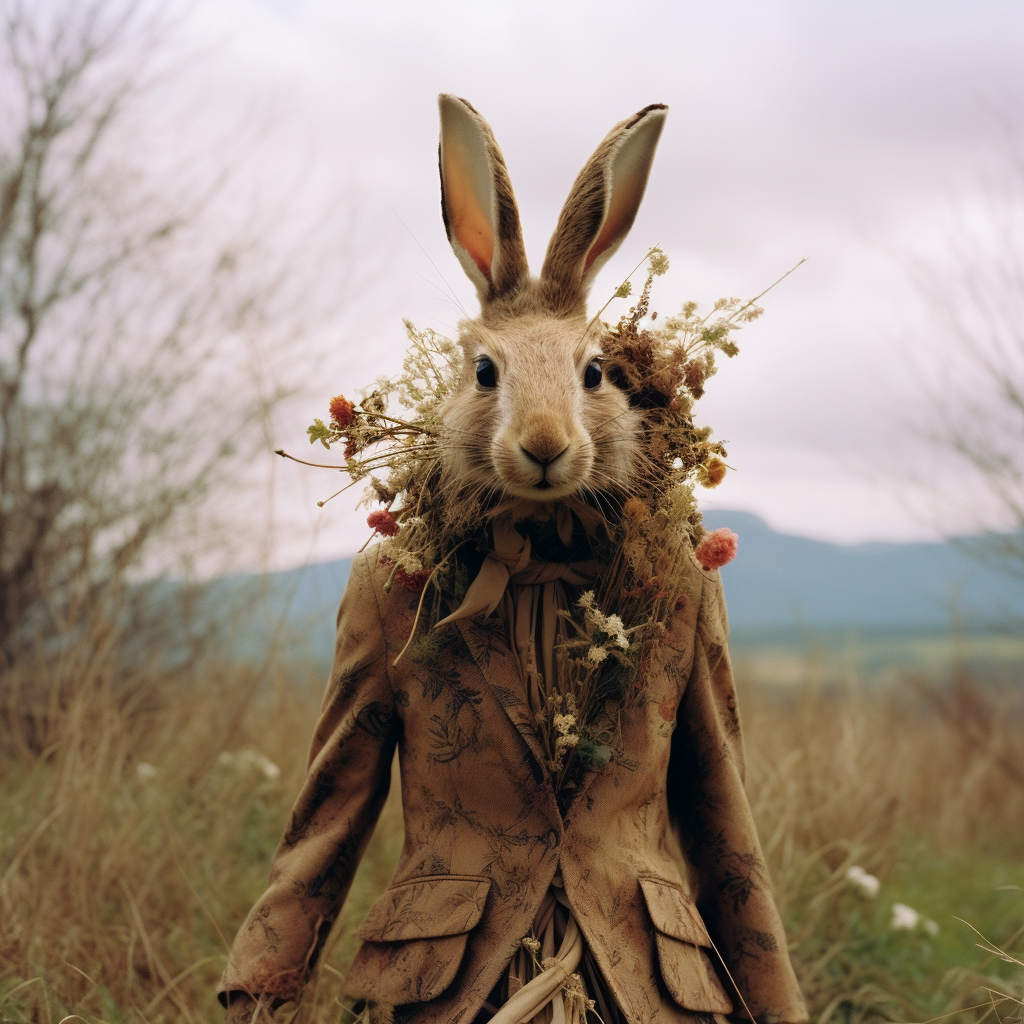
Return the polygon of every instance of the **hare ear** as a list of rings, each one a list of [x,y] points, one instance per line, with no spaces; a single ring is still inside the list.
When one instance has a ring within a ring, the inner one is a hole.
[[[439,154],[443,219],[448,238],[465,271],[475,285],[482,305],[513,290],[529,275],[518,212],[507,168],[490,127],[468,102],[452,95],[441,94],[439,100],[441,127]]]
[[[652,104],[615,126],[599,146],[576,179],[548,248],[541,275],[556,306],[566,312],[582,306],[593,278],[622,242],[632,225],[644,193],[651,165],[667,112],[666,104]]]

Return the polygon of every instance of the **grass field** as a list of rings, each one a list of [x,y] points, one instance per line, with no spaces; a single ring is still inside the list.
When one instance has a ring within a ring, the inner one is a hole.
[[[110,659],[81,655],[79,663],[60,667],[61,679],[32,679],[33,691],[54,695],[47,705],[31,707],[8,694],[0,756],[0,1021],[57,1023],[70,1013],[87,1022],[219,1021],[214,992],[229,939],[264,886],[269,859],[300,781],[321,685],[311,669],[263,674],[239,667],[209,668],[194,678],[151,678],[144,672],[115,684]],[[881,687],[857,682],[825,685],[819,660],[806,660],[802,677],[781,688],[758,680],[756,659],[736,659],[749,759],[748,785],[799,974],[815,1018],[821,1021],[924,1021],[963,1010],[953,1021],[1020,1016],[1024,967],[979,948],[981,936],[1024,960],[1024,686],[975,685],[965,676]],[[353,951],[352,930],[389,877],[401,845],[401,814],[393,792],[360,871],[332,949],[296,1020],[337,1022],[340,978]],[[917,928],[893,930],[893,904],[904,904],[921,914]],[[879,878],[880,890],[874,898],[846,877],[854,865]]]

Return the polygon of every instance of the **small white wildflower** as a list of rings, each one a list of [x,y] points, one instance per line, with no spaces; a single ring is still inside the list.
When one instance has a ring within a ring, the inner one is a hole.
[[[280,767],[263,754],[257,754],[254,759],[256,764],[268,780],[275,780],[279,778],[280,774]]]
[[[870,898],[874,898],[878,896],[880,889],[880,882],[878,878],[865,871],[862,867],[854,865],[847,870],[846,879],[860,890],[862,894]]]
[[[136,770],[138,778],[144,781],[152,780],[157,774],[157,770],[155,766],[150,763],[145,762],[141,762],[136,765]]]
[[[912,930],[916,928],[920,922],[920,914],[915,910],[907,905],[900,903],[895,903],[892,908],[891,930]]]
[[[935,937],[939,932],[939,927],[937,923],[930,919],[925,919],[922,926],[929,935]]]
[[[595,664],[600,664],[607,658],[608,654],[604,647],[596,646],[591,646],[588,651],[588,660]]]
[[[605,615],[595,604],[593,592],[588,592],[578,601],[578,605],[584,609],[584,623],[590,633],[601,632],[607,635],[612,642],[623,650],[628,649],[629,643],[623,621],[617,614]],[[605,646],[605,644],[592,646],[589,653],[589,658],[597,664],[604,660],[604,656],[595,656],[594,651]]]

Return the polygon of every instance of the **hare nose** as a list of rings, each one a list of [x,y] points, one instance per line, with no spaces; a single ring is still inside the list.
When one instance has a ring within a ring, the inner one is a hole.
[[[558,451],[554,454],[547,457],[540,455],[536,450],[532,450],[521,443],[520,448],[524,455],[531,461],[542,467],[546,467],[558,459],[568,448],[568,444],[566,444]]]
[[[564,453],[569,446],[569,437],[563,425],[553,415],[543,413],[535,415],[520,433],[519,440],[520,451],[532,462],[543,467],[550,465]]]

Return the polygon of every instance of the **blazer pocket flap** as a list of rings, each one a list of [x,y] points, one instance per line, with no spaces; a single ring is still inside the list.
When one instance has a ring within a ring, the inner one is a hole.
[[[707,950],[690,942],[678,940],[666,934],[656,933],[656,941],[659,963],[664,983],[673,999],[685,1009],[699,1013],[715,1013],[728,1014],[733,1012],[733,1005],[714,969]]]
[[[656,930],[677,940],[704,947],[711,947],[711,941],[703,921],[693,903],[677,884],[653,877],[640,877],[640,883],[651,920]]]
[[[677,884],[649,876],[640,878],[640,884],[652,923],[656,931],[655,939],[662,978],[669,993],[680,1006],[696,1013],[732,1013],[733,1005],[714,969],[710,953],[711,941],[705,926],[694,904]]]
[[[365,942],[360,948],[346,977],[344,989],[346,996],[355,999],[370,1000],[390,1006],[406,1005],[435,999],[452,984],[461,965],[468,939],[468,933],[458,935],[410,941],[377,943]]]
[[[374,942],[397,942],[458,935],[468,932],[477,925],[483,914],[491,883],[487,876],[465,875],[433,875],[417,877],[391,886],[370,910],[356,934],[360,940]]]

